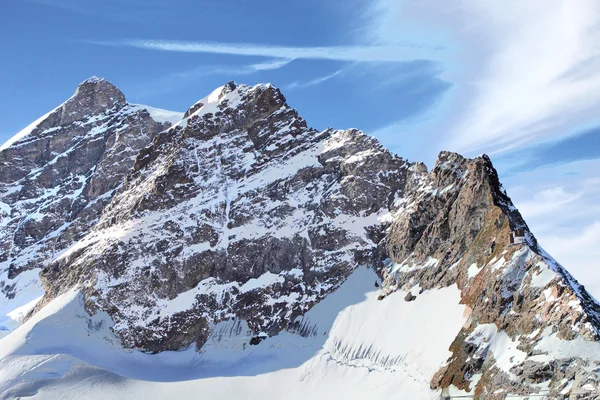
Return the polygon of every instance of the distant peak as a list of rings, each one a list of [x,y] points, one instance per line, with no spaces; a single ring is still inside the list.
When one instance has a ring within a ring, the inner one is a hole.
[[[215,89],[210,95],[200,101],[209,102],[213,102],[221,100],[224,97],[238,88],[238,85],[234,81],[230,81],[226,83],[226,84]],[[244,84],[240,86],[245,86]]]
[[[467,159],[458,153],[449,151],[441,151],[438,156],[437,164],[452,162],[457,163],[461,163],[465,161]]]
[[[221,96],[232,91],[236,89],[237,85],[234,81],[229,81],[222,87]]]
[[[216,102],[220,101],[223,97],[232,92],[238,87],[234,81],[229,81],[224,85],[219,87],[214,90],[207,96],[198,101],[188,109],[184,115],[184,119],[188,117],[207,104]]]
[[[83,81],[79,86],[87,84],[95,84],[107,82],[110,83],[106,78],[94,76],[91,76],[91,77]]]
[[[79,83],[76,94],[81,91],[88,92],[100,91],[105,92],[113,92],[117,94],[124,99],[124,95],[115,85],[105,78],[101,77],[93,76]]]
[[[216,88],[209,94],[192,105],[184,115],[185,119],[196,113],[210,104],[220,104],[226,97],[233,98],[236,94],[240,96],[241,101],[245,101],[251,98],[256,100],[257,96],[268,100],[267,103],[273,105],[287,105],[285,98],[279,89],[269,83],[265,84],[257,84],[251,87],[244,84],[236,84],[233,80],[224,85]]]
[[[62,105],[63,111],[61,124],[66,124],[82,118],[87,115],[99,114],[111,109],[119,109],[125,106],[127,103],[125,96],[116,86],[106,79],[92,76],[79,84],[73,96]]]

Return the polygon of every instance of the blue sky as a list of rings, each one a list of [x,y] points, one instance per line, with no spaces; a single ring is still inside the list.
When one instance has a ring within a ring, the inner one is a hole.
[[[597,171],[600,166],[600,33],[598,29],[600,5],[596,0],[505,0],[497,3],[484,0],[371,0],[205,1],[183,0],[4,0],[0,5],[0,49],[0,143],[70,96],[79,82],[93,75],[106,77],[122,89],[130,102],[183,111],[215,88],[230,80],[245,83],[271,82],[281,88],[289,101],[313,127],[359,128],[379,138],[389,149],[411,160],[423,160],[431,167],[439,150],[454,150],[471,157],[485,152],[491,155],[511,196],[544,246],[600,297],[599,251],[600,243],[600,184]]]

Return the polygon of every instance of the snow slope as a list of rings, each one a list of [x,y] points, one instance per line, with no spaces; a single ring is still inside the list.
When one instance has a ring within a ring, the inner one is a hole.
[[[144,109],[149,113],[153,120],[157,122],[163,123],[168,122],[173,125],[182,120],[184,113],[182,112],[173,111],[161,109],[145,105],[131,104],[131,105],[140,109]]]
[[[110,319],[105,315],[88,316],[83,309],[79,290],[74,288],[51,302],[24,324],[0,341],[0,398],[27,396],[43,399],[119,399],[123,398],[178,399],[190,398],[190,393],[201,393],[203,399],[232,398],[259,399],[343,398],[347,399],[386,398],[435,399],[440,395],[429,389],[430,376],[451,356],[448,347],[466,320],[465,306],[459,305],[460,293],[455,286],[421,293],[414,302],[404,302],[404,292],[395,292],[379,302],[373,282],[378,278],[371,270],[360,268],[335,292],[318,304],[303,317],[303,325],[309,327],[312,334],[307,337],[288,332],[266,339],[256,346],[248,345],[251,334],[243,321],[228,321],[213,327],[211,337],[200,354],[193,349],[152,355],[122,349],[109,329]]]
[[[130,111],[133,112],[139,110],[145,110],[150,114],[151,118],[157,122],[163,123],[168,122],[173,125],[183,119],[184,112],[180,112],[161,109],[145,105],[135,104],[131,104]],[[49,116],[63,105],[57,107],[39,118],[10,138],[5,143],[0,146],[0,151],[4,150],[17,143],[36,129],[40,123],[47,119]]]
[[[59,107],[58,107],[45,114],[20,131],[9,139],[0,147],[0,151],[4,150],[17,142],[28,135],[43,121]]]
[[[39,278],[39,269],[35,269],[26,271],[18,276],[15,280],[16,284],[19,289],[11,299],[0,295],[0,338],[6,335],[12,330],[16,328],[21,322],[25,314],[34,307],[44,294]],[[0,273],[0,278],[3,278],[4,274]]]

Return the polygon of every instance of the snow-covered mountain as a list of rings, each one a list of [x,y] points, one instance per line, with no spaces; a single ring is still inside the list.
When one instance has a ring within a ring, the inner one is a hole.
[[[17,134],[0,148],[0,291],[0,328],[12,325],[21,313],[15,311],[7,319],[6,315],[20,305],[25,310],[33,305],[32,301],[44,294],[38,278],[39,271],[63,251],[83,237],[96,223],[101,213],[133,164],[139,151],[150,143],[154,136],[182,118],[182,114],[127,103],[123,94],[107,80],[93,77],[81,83],[71,98]]]
[[[312,130],[273,85],[223,85],[181,114],[126,103],[124,95],[106,80],[93,78],[81,84],[72,98],[15,136],[0,151],[2,317],[7,333],[22,319],[26,321],[0,341],[0,390],[5,398],[34,395],[40,398],[189,398],[194,391],[206,398],[437,398],[441,395],[472,395],[478,398],[503,398],[507,394],[597,398],[600,375],[600,306],[571,275],[542,250],[503,188],[488,156],[467,159],[455,153],[442,152],[433,170],[398,157],[358,130]]]

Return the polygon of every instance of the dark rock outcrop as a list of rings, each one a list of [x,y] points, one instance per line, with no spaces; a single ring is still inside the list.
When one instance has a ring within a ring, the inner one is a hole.
[[[414,186],[407,186],[402,204],[394,213],[394,221],[385,240],[385,245],[390,258],[382,271],[384,294],[400,289],[409,290],[415,286],[428,290],[455,285],[461,290],[463,303],[469,308],[469,319],[450,347],[453,355],[431,381],[432,388],[443,389],[453,386],[487,398],[501,388],[512,393],[530,394],[539,391],[534,385],[543,382],[556,392],[566,389],[580,392],[588,379],[575,381],[566,379],[552,367],[532,360],[543,358],[564,363],[577,362],[591,367],[599,365],[599,360],[585,361],[582,354],[576,360],[555,355],[546,347],[543,352],[537,349],[549,340],[568,341],[578,338],[597,342],[600,338],[600,307],[570,275],[539,247],[535,238],[502,187],[489,158],[485,155],[471,160],[456,154],[443,152],[431,173],[419,173],[409,180]],[[516,343],[508,362],[498,363],[492,344],[503,340]],[[524,243],[511,244],[509,240],[511,232],[524,231]],[[595,373],[578,371],[591,379]]]

